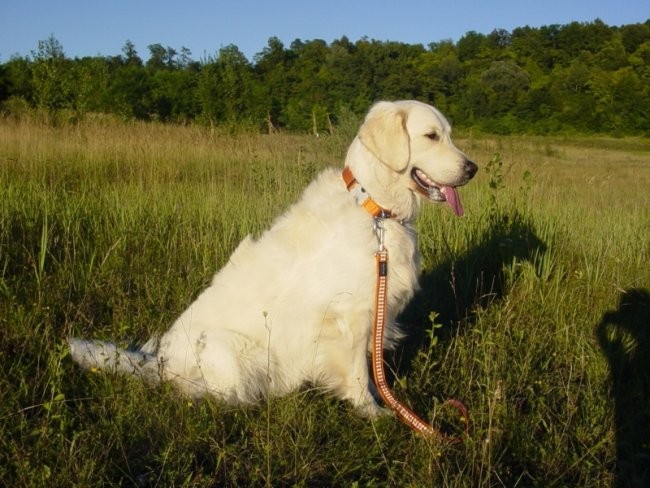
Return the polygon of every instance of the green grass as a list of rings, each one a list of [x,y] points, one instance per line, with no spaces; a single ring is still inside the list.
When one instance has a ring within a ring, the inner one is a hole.
[[[68,335],[109,339],[125,345],[142,341],[165,329],[208,282],[246,233],[259,233],[292,202],[321,167],[341,165],[351,133],[329,137],[229,134],[203,128],[117,122],[100,118],[71,126],[50,127],[31,122],[0,120],[0,480],[7,486],[580,486],[642,485],[650,479],[650,330],[649,218],[650,142],[646,139],[495,137],[459,134],[455,141],[481,165],[477,179],[461,191],[467,216],[459,220],[441,206],[427,205],[419,221],[423,262],[422,290],[401,318],[411,337],[389,360],[397,396],[437,424],[450,414],[440,407],[447,397],[462,398],[471,410],[471,434],[462,445],[442,445],[419,436],[390,417],[374,422],[356,417],[351,408],[311,388],[252,407],[232,408],[213,400],[190,402],[167,385],[147,386],[136,379],[80,371],[67,356],[65,341]]]

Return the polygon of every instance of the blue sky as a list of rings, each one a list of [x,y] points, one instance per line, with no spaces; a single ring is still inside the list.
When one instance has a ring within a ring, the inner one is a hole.
[[[132,41],[141,57],[148,59],[148,45],[158,43],[180,51],[181,46],[189,48],[195,60],[216,54],[220,47],[235,43],[250,60],[266,46],[269,37],[276,36],[287,46],[295,39],[323,39],[328,42],[345,35],[353,42],[364,36],[373,39],[426,44],[446,39],[456,41],[469,30],[487,34],[496,28],[511,29],[527,25],[534,27],[552,24],[565,24],[572,21],[589,22],[599,18],[610,25],[644,22],[650,17],[650,0],[397,0],[393,1],[315,0],[187,0],[183,1],[151,0],[0,0],[0,63],[15,55],[26,56],[37,50],[38,41],[53,35],[61,42],[67,57],[103,55],[118,55],[127,39]]]

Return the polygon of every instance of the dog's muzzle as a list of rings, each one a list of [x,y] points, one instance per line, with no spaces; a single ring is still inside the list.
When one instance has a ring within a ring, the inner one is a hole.
[[[414,181],[419,192],[432,201],[439,202],[447,202],[457,216],[462,216],[464,212],[457,189],[456,188],[465,184],[476,175],[478,167],[475,163],[465,158],[463,165],[464,174],[459,184],[454,186],[441,185],[432,180],[429,176],[417,167],[411,171],[411,178]]]

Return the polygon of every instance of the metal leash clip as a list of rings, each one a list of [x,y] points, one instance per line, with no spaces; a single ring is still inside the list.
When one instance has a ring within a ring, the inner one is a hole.
[[[379,243],[379,251],[381,252],[385,250],[384,242],[385,232],[384,221],[384,217],[376,217],[374,220],[373,227],[378,239]]]

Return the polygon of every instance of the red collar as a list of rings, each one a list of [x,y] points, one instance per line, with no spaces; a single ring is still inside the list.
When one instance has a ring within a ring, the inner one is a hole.
[[[375,218],[390,218],[394,216],[391,211],[383,208],[374,201],[356,179],[347,165],[343,170],[342,176],[348,190],[354,197],[358,204],[362,206],[369,213]]]

